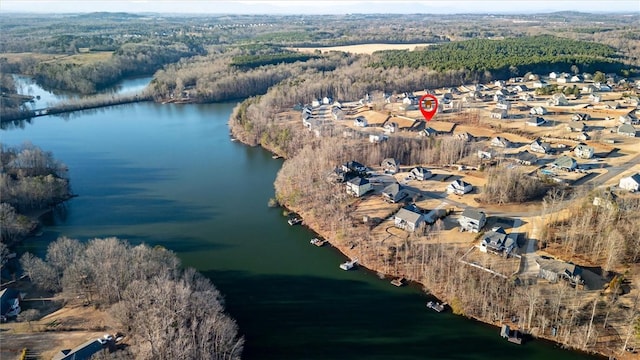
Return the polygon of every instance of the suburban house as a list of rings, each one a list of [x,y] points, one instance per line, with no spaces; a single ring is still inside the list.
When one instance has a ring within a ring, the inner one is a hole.
[[[564,279],[573,284],[579,284],[583,282],[581,278],[582,270],[581,268],[573,264],[568,263],[552,259],[546,259],[538,257],[536,260],[539,270],[538,277],[543,278],[553,283],[557,282],[560,279]]]
[[[597,87],[592,84],[590,84],[588,85],[583,87],[581,90],[582,93],[594,94],[595,93],[599,90]],[[590,100],[593,101],[591,98],[590,96]]]
[[[507,235],[505,231],[502,227],[495,227],[483,234],[481,242],[479,247],[481,252],[491,252],[503,254],[507,256],[511,253],[516,246],[517,245],[515,239],[512,237]]]
[[[508,113],[506,109],[495,108],[491,110],[491,112],[490,117],[496,119],[504,119],[508,118]]]
[[[421,131],[420,130],[419,136],[432,137],[437,135],[438,133],[437,131],[430,127],[426,127],[426,128]]]
[[[640,173],[636,173],[636,174],[626,177],[620,179],[619,186],[622,189],[634,192],[636,191],[640,191]]]
[[[388,122],[384,124],[383,128],[385,133],[388,134],[395,133],[398,129],[398,124],[395,122]]]
[[[572,115],[571,120],[574,121],[585,121],[590,119],[590,115],[589,114],[581,113],[576,113]]]
[[[0,316],[5,320],[10,317],[14,317],[18,315],[21,311],[20,303],[21,299],[21,295],[16,289],[12,288],[6,288],[0,292]]]
[[[361,127],[365,127],[367,126],[367,122],[366,118],[362,116],[359,116],[354,119],[354,126]]]
[[[528,166],[535,164],[538,160],[537,156],[527,151],[523,151],[513,154],[508,154],[504,156],[514,160],[519,164],[523,165]]]
[[[549,72],[549,78],[552,79],[557,79],[557,78],[559,74],[555,72],[551,72],[550,74]]]
[[[547,121],[543,118],[539,116],[532,116],[526,121],[526,125],[531,126],[540,126],[545,124],[546,122]]]
[[[396,227],[408,231],[412,232],[416,230],[421,224],[424,220],[422,213],[418,212],[416,208],[402,208],[394,215],[394,223]]]
[[[538,139],[537,139],[530,144],[530,150],[534,152],[545,154],[546,154],[550,153],[552,149],[550,144],[548,143],[542,142]]]
[[[530,93],[524,92],[519,95],[519,99],[523,101],[532,101],[534,98]]]
[[[567,84],[569,77],[563,74],[558,77],[556,81],[560,84]]]
[[[558,158],[552,163],[552,166],[564,170],[568,171],[572,171],[577,168],[577,164],[576,160],[566,155],[563,155]]]
[[[585,132],[580,132],[576,137],[577,140],[582,141],[590,140],[591,137]]]
[[[495,155],[495,153],[493,149],[489,148],[485,148],[483,149],[479,149],[477,153],[477,156],[481,159],[490,159],[494,157]]]
[[[546,81],[542,80],[537,80],[532,83],[533,88],[543,88],[549,85],[548,84]]]
[[[529,91],[528,87],[524,84],[520,84],[514,87],[517,92],[525,92]]]
[[[507,148],[511,146],[512,144],[510,141],[502,137],[495,137],[490,141],[491,146],[498,147]]]
[[[543,115],[547,114],[547,109],[541,106],[536,106],[531,109],[530,112],[531,115]]]
[[[73,349],[68,349],[62,350],[54,356],[53,356],[52,360],[88,360],[95,354],[102,350],[106,346],[106,342],[104,345],[99,339],[94,339],[86,342]]]
[[[320,106],[321,104],[321,100],[317,99],[314,99],[311,104],[311,106],[315,108]]]
[[[505,86],[506,84],[504,80],[497,80],[494,82],[494,86],[499,87],[501,88]]]
[[[359,173],[366,172],[367,168],[367,167],[360,163],[355,161],[348,161],[341,166],[342,171],[346,172],[346,173],[350,172]]]
[[[396,203],[400,201],[409,195],[407,191],[398,183],[393,183],[384,188],[382,192],[382,196],[385,201],[392,203]]]
[[[570,82],[575,83],[579,83],[583,82],[583,77],[580,75],[575,75],[570,78]]]
[[[337,121],[346,119],[345,118],[345,114],[343,110],[339,107],[337,106],[333,106],[335,107],[332,107],[331,111],[333,119]]]
[[[636,130],[633,125],[629,124],[623,124],[618,127],[617,132],[619,134],[624,136],[635,137],[636,135]]]
[[[417,180],[418,180],[422,181],[432,177],[433,175],[427,168],[421,167],[414,167],[410,172],[411,175]]]
[[[470,184],[458,179],[459,180],[455,180],[448,185],[446,189],[447,193],[450,194],[462,195],[470,192],[473,190],[473,186]]]
[[[551,98],[547,101],[547,104],[551,106],[566,106],[569,104],[564,94],[560,93],[555,93],[557,94],[553,94]]]
[[[593,102],[594,103],[599,103],[602,101],[602,97],[600,94],[596,93],[591,93],[589,96],[589,101]]]
[[[399,171],[400,163],[396,160],[393,158],[388,158],[383,160],[381,164],[382,168],[385,173],[394,174],[398,172]]]
[[[370,134],[369,137],[369,142],[374,143],[378,143],[383,141],[388,140],[388,135],[384,134]]]
[[[359,197],[365,194],[372,189],[372,186],[368,179],[360,177],[356,177],[346,182],[346,189],[347,193],[354,196]]]
[[[475,137],[467,132],[464,132],[453,135],[457,138],[468,142],[476,140],[475,139]]]
[[[327,97],[325,96],[322,100],[322,104],[327,105],[331,104],[333,103],[333,99],[331,97]]]
[[[503,99],[498,101],[496,105],[496,108],[506,110],[510,110],[511,108],[511,103],[508,101]],[[501,90],[504,92],[506,92],[506,90]]]
[[[571,132],[583,132],[588,131],[588,126],[583,122],[575,121],[571,121],[567,126],[567,130]]]
[[[486,223],[486,214],[482,211],[480,211],[470,207],[467,207],[463,212],[460,217],[458,221],[461,231],[466,231],[478,233],[482,229]]]
[[[575,155],[579,158],[585,159],[589,159],[593,157],[594,153],[594,148],[590,146],[583,144],[578,144],[574,149],[574,151]]]
[[[636,125],[640,124],[640,122],[638,118],[634,113],[630,112],[629,114],[625,115],[620,115],[619,118],[619,122],[622,124],[629,124]]]
[[[310,128],[312,125],[313,118],[311,114],[306,112],[303,112],[302,115],[302,120],[303,126],[307,127],[305,128]]]

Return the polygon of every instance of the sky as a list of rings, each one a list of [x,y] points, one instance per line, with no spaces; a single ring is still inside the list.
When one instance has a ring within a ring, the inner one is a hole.
[[[460,13],[541,13],[570,10],[585,12],[640,12],[640,0],[549,0],[527,1],[503,0],[481,1],[477,0],[401,1],[379,1],[375,0],[363,1],[327,1],[323,0],[287,1],[256,0],[252,1],[172,0],[42,0],[0,0],[0,13],[15,12],[59,13],[98,12],[130,12],[137,13],[144,12],[167,13],[214,14],[334,14],[360,13],[437,14]]]

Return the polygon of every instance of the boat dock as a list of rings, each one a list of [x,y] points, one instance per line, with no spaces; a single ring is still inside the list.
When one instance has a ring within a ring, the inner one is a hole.
[[[505,324],[503,324],[500,332],[500,336],[507,339],[509,342],[517,344],[522,344],[522,334],[517,330],[511,330],[509,326]]]
[[[291,217],[293,218],[289,218],[287,222],[288,222],[288,224],[292,226],[295,225],[302,223],[302,219],[297,217]]]
[[[345,271],[350,270],[354,268],[358,261],[357,257],[356,259],[348,261],[339,265],[340,268]]]
[[[395,279],[390,282],[393,285],[399,287],[403,286],[405,283],[405,279],[404,277],[400,277]]]
[[[430,301],[425,305],[429,308],[439,313],[443,311],[444,311],[445,307],[448,304],[446,303],[442,303],[435,301]]]
[[[324,245],[328,242],[326,240],[322,240],[317,238],[314,238],[310,240],[310,243],[316,246],[320,247]]]

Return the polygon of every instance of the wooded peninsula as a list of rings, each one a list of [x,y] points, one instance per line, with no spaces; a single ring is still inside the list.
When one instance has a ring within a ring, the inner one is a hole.
[[[550,339],[570,348],[622,358],[640,344],[640,220],[640,197],[616,185],[638,171],[638,141],[620,131],[637,126],[640,61],[639,15],[564,12],[534,15],[443,15],[425,21],[422,15],[261,16],[146,16],[122,13],[97,13],[78,16],[0,15],[5,28],[0,41],[0,118],[6,127],[33,116],[28,97],[16,85],[12,74],[30,75],[44,88],[85,94],[84,98],[51,106],[50,113],[148,100],[164,103],[239,102],[228,122],[233,137],[249,145],[265,148],[286,159],[275,181],[275,202],[304,219],[303,223],[350,257],[382,275],[413,281],[448,304],[453,312],[495,325],[509,324],[532,336]],[[234,321],[226,316],[216,288],[194,270],[182,270],[176,256],[167,249],[131,245],[117,238],[95,239],[85,243],[63,237],[50,245],[44,260],[25,253],[16,265],[35,285],[53,294],[81,297],[97,307],[106,307],[138,341],[131,351],[139,358],[240,358],[244,340]],[[41,149],[27,143],[21,148],[2,148],[2,234],[3,272],[11,244],[32,232],[36,224],[24,214],[63,202],[71,195],[65,167]],[[588,167],[559,157],[570,145],[569,154],[619,153],[621,158],[610,167],[611,175],[598,173],[585,179],[570,177]],[[97,95],[101,89],[135,75],[154,76],[147,90],[127,98]],[[436,122],[422,121],[417,100],[422,94],[432,94],[441,100]],[[326,46],[357,45],[374,46],[373,52],[323,51]],[[398,215],[402,210],[413,211],[423,220],[409,231]],[[509,148],[544,149],[540,157],[503,150]],[[490,254],[485,249],[512,236],[512,245]],[[150,302],[165,302],[165,313],[149,313]],[[387,50],[385,44],[417,45],[416,50]],[[427,168],[441,181],[415,178]],[[482,224],[463,233],[466,217]],[[197,344],[191,334],[204,332],[213,335]],[[362,210],[372,203],[385,210],[372,214]],[[443,186],[452,180],[463,182],[462,190]],[[169,315],[180,308],[190,313],[178,319]],[[556,128],[539,130],[538,124],[549,122]],[[97,255],[109,254],[111,269]],[[446,215],[435,217],[441,205]]]

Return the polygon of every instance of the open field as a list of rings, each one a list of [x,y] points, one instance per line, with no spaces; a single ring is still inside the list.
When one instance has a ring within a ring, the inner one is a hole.
[[[386,44],[379,43],[375,44],[365,44],[341,46],[325,47],[305,47],[289,48],[292,50],[307,53],[313,53],[317,50],[324,52],[339,51],[357,54],[371,54],[374,52],[384,50],[408,50],[412,51],[419,47],[424,47],[434,45],[430,43],[398,44]]]

